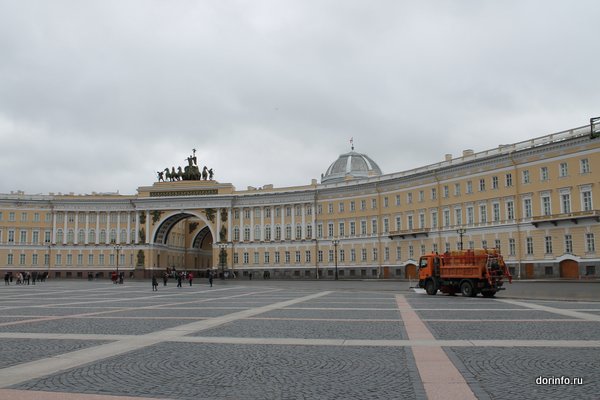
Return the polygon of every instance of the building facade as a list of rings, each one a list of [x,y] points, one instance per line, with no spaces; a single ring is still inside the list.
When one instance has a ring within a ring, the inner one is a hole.
[[[342,278],[415,278],[419,256],[428,252],[442,252],[464,248],[499,247],[513,275],[519,278],[594,278],[600,276],[600,256],[596,242],[600,235],[600,140],[590,136],[590,125],[480,152],[465,150],[460,157],[447,156],[443,162],[385,175],[372,159],[353,150],[334,161],[320,179],[306,186],[275,188],[270,185],[238,191],[232,185],[207,179],[160,182],[138,188],[137,195],[96,194],[84,195],[30,195],[22,192],[0,195],[0,271],[46,271],[53,277],[85,277],[91,272],[105,277],[115,269],[146,277],[170,267],[196,272],[201,275],[209,269],[235,273],[238,277],[311,278],[332,279],[336,273]]]

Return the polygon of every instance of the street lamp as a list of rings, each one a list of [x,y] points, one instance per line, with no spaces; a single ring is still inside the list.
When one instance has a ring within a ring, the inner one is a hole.
[[[335,280],[338,280],[338,262],[337,247],[339,243],[339,240],[335,239],[331,241],[332,242],[334,246],[334,250],[335,270]]]
[[[117,276],[119,276],[119,253],[122,248],[122,246],[120,245],[115,245],[114,248],[116,252],[116,268]]]
[[[50,267],[51,261],[51,244],[49,241],[47,246],[48,250],[48,256],[47,271],[48,276],[49,274]]]
[[[226,251],[227,245],[227,243],[220,242],[218,245],[220,250],[219,254],[219,258],[221,269],[221,279],[224,279],[224,271],[227,255]]]
[[[460,228],[456,231],[458,235],[459,233],[460,241],[460,250],[463,250],[463,236],[466,232],[466,229],[464,228]]]

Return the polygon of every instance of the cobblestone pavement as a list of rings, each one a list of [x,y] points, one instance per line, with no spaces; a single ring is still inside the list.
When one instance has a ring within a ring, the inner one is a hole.
[[[123,286],[99,281],[51,281],[33,286],[5,286],[0,295],[0,400],[56,398],[60,394],[69,399],[149,398],[178,399],[598,399],[600,395],[600,302],[551,301],[539,300],[466,298],[459,296],[429,296],[401,288],[370,282],[362,286],[333,281],[312,286],[270,282],[216,281],[213,289],[204,284],[177,288],[172,284],[153,293],[148,282],[126,282]]]

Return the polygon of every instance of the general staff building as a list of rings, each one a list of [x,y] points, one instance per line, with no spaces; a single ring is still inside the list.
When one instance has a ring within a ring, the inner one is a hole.
[[[93,274],[106,277],[115,269],[140,278],[162,273],[167,267],[204,274],[207,270],[244,277],[332,279],[336,269],[342,279],[394,279],[415,278],[419,256],[429,252],[444,252],[464,248],[499,248],[515,278],[567,278],[582,279],[598,277],[600,261],[597,240],[600,235],[600,190],[600,139],[595,138],[590,125],[480,152],[466,150],[458,157],[447,156],[442,162],[405,171],[383,174],[374,159],[353,150],[338,157],[317,180],[306,186],[276,188],[271,185],[243,190],[209,179],[161,181],[139,188],[136,195],[102,194],[65,194],[33,195],[21,192],[0,195],[0,269],[4,272],[33,271],[48,272],[51,278],[79,278]]]

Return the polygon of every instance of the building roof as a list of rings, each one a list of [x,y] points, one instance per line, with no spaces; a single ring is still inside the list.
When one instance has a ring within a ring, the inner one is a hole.
[[[330,165],[325,174],[322,175],[321,179],[321,183],[329,183],[342,181],[348,179],[369,177],[382,175],[382,172],[379,166],[368,156],[351,150],[350,152],[340,155],[337,160]]]

